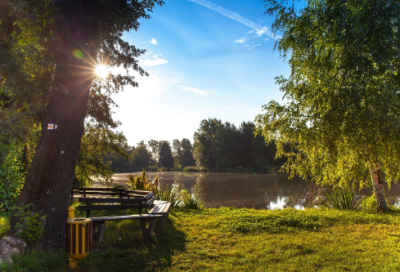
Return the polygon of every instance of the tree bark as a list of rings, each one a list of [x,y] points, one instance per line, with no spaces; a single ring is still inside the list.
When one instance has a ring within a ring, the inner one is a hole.
[[[93,69],[88,70],[88,65],[82,60],[76,59],[72,64],[70,57],[66,58],[69,68],[60,70],[56,75],[56,82],[64,86],[64,91],[53,91],[51,99],[42,121],[41,137],[24,185],[17,203],[19,207],[32,204],[31,210],[46,216],[44,223],[44,233],[39,243],[39,247],[43,248],[64,246],[65,241],[65,224],[67,217],[67,210],[69,203],[69,197],[72,187],[75,168],[81,144],[81,138],[84,132],[84,122],[86,115],[90,87],[92,83]],[[11,219],[11,232],[15,230],[16,217]]]
[[[388,210],[388,209],[384,194],[383,180],[383,176],[381,168],[379,163],[377,162],[374,163],[370,161],[369,163],[371,179],[375,196],[377,204],[377,210],[380,211],[384,211]]]

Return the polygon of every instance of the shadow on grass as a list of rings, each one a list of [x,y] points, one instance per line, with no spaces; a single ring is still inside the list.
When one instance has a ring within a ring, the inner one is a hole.
[[[184,233],[176,229],[173,220],[176,220],[170,217],[164,230],[156,230],[154,238],[146,238],[142,236],[138,220],[126,220],[118,222],[107,222],[106,230],[103,245],[94,246],[89,256],[84,260],[78,262],[78,267],[75,271],[161,271],[171,266],[173,255],[179,254],[185,251],[185,245],[186,237]]]

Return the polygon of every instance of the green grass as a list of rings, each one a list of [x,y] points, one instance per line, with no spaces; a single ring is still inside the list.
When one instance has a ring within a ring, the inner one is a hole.
[[[142,238],[137,221],[108,222],[103,247],[95,247],[87,259],[78,262],[78,267],[75,271],[261,271],[400,271],[400,227],[400,213],[396,211],[384,214],[368,213],[361,211],[346,211],[310,209],[303,211],[288,209],[271,211],[246,209],[222,208],[220,209],[186,210],[173,210],[164,232],[157,232],[154,239]],[[66,271],[66,256],[63,252],[47,253],[37,253],[33,251],[26,256],[15,259],[15,264],[3,271]]]

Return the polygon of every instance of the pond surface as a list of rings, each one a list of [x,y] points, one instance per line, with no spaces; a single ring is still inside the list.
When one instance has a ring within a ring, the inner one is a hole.
[[[280,174],[247,174],[227,173],[177,172],[172,171],[168,172],[153,172],[149,171],[147,175],[151,181],[158,175],[160,178],[160,185],[164,188],[174,188],[179,187],[195,194],[202,200],[206,208],[213,207],[242,207],[260,209],[275,209],[289,207],[301,209],[312,205],[321,188],[312,183],[307,182],[299,178],[288,179],[288,175]],[[393,184],[390,190],[385,186],[385,193],[390,203],[400,207],[400,185]],[[141,172],[133,173],[121,173],[113,175],[114,183],[126,186],[128,180],[128,175],[132,174],[136,176],[141,174]],[[372,188],[362,189],[360,195],[372,196]],[[95,181],[94,187],[103,187],[104,184]]]

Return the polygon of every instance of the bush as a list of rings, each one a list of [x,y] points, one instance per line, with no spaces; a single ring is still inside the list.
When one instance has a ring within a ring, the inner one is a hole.
[[[0,217],[0,239],[8,233],[10,227],[9,226],[9,214],[1,214]]]
[[[361,206],[363,210],[370,212],[376,212],[377,210],[377,206],[376,199],[374,193],[369,197],[364,197],[361,202]]]
[[[191,194],[186,190],[185,189],[179,190],[179,186],[178,188],[174,188],[170,190],[169,191],[168,186],[165,191],[162,187],[159,190],[159,194],[157,195],[157,199],[160,200],[167,201],[171,202],[171,208],[173,209],[177,208],[190,209],[200,209],[202,208],[202,204],[199,200],[195,195],[196,194]]]
[[[168,186],[165,190],[162,188],[159,189],[159,192],[156,197],[157,200],[168,201],[171,203],[171,209],[174,209],[179,207],[182,205],[182,201],[180,197],[178,188],[174,188],[170,190],[169,190]]]
[[[180,195],[182,200],[181,208],[188,209],[200,209],[202,208],[202,204],[199,200],[195,195],[194,193],[190,194],[187,190],[184,189],[180,191]]]
[[[198,167],[194,166],[187,166],[189,167],[185,167],[184,166],[183,171],[193,171],[194,172],[201,171]]]
[[[21,151],[13,142],[10,145],[3,147],[3,152],[7,154],[3,161],[0,165],[0,210],[7,212],[13,209],[19,196],[19,195],[24,183],[26,175],[26,171],[24,171],[22,162],[19,159],[19,154]]]
[[[27,242],[31,246],[35,244],[41,237],[44,231],[42,227],[43,226],[43,222],[46,216],[41,216],[37,213],[28,210],[33,205],[31,204],[21,207],[16,207],[16,211],[15,215],[17,218],[17,223],[15,226],[15,235]]]
[[[353,210],[358,209],[361,203],[361,200],[356,200],[355,190],[351,186],[347,186],[342,188],[338,187],[328,190],[323,191],[323,197],[318,196],[316,203],[317,206],[327,208],[332,208],[340,210]]]
[[[135,177],[132,175],[128,175],[129,182],[125,184],[127,184],[129,189],[134,190],[143,190],[152,191],[155,197],[156,196],[157,196],[159,192],[158,186],[159,184],[159,178],[157,174],[157,176],[152,183],[149,181],[146,175],[146,171],[143,171],[142,174]]]

